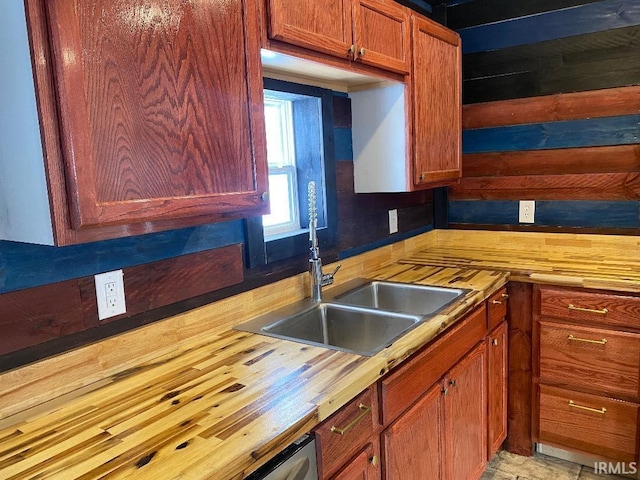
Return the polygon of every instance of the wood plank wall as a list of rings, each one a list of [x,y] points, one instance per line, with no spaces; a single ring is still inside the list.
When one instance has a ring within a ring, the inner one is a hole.
[[[306,256],[258,269],[244,269],[242,244],[245,240],[241,221],[237,221],[69,247],[57,248],[0,241],[0,372],[121,333],[184,311],[303,272],[307,267]],[[433,228],[433,196],[431,191],[407,194],[355,195],[353,187],[353,158],[351,142],[351,105],[348,97],[337,93],[334,98],[334,117],[338,194],[338,244],[334,250],[321,252],[325,264],[423,233]],[[120,268],[124,269],[127,314],[98,322],[93,274]],[[388,209],[398,209],[399,233],[388,234]]]
[[[640,3],[621,0],[588,1],[572,0],[513,2],[505,0],[473,0],[446,8],[446,23],[461,34],[463,42],[463,177],[460,184],[449,189],[449,225],[455,228],[474,228],[640,234],[640,86]],[[536,200],[536,220],[534,225],[518,224],[518,200]]]

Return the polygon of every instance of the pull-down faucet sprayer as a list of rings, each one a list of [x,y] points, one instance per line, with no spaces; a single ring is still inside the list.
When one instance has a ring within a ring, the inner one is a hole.
[[[322,287],[333,283],[335,275],[342,265],[337,266],[333,273],[325,275],[322,271],[322,263],[319,255],[319,251],[317,233],[317,218],[316,195],[316,185],[314,181],[310,181],[308,185],[309,228],[310,255],[309,262],[309,268],[311,292],[311,297],[313,301],[318,302],[322,301]]]

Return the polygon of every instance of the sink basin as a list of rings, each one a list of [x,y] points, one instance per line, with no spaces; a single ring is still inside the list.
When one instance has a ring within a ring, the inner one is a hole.
[[[366,356],[371,356],[389,345],[408,330],[422,320],[422,316],[388,312],[330,303],[316,303],[284,316],[275,312],[238,326],[237,329],[334,349]]]
[[[337,303],[377,309],[394,312],[399,312],[424,316],[434,315],[464,295],[469,290],[461,289],[380,281],[373,281],[351,290],[334,298],[333,301]]]

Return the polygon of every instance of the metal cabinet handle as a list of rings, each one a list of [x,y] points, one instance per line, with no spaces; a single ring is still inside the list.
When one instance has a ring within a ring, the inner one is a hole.
[[[332,432],[340,435],[344,435],[363,419],[371,410],[371,406],[366,406],[361,403],[358,405],[358,409],[362,412],[350,422],[343,428],[339,428],[333,425],[330,430]]]
[[[576,404],[571,400],[569,400],[568,403],[569,407],[580,409],[592,412],[601,414],[605,414],[607,410],[603,407],[599,409],[594,408]]]
[[[366,51],[364,47],[363,47],[358,51],[358,55],[362,57],[363,56],[365,55]]]
[[[569,334],[567,338],[567,339],[571,341],[575,341],[589,343],[602,345],[606,345],[607,341],[606,339],[599,340],[587,339],[576,337],[571,334]]]
[[[379,457],[376,455],[375,455],[370,458],[370,463],[375,467],[377,467],[379,463]]]
[[[503,297],[501,298],[507,299],[509,298],[509,294],[505,293],[504,292],[501,296]]]
[[[453,387],[457,386],[456,385],[456,381],[457,380],[453,379],[449,381],[449,385]]]
[[[607,308],[599,309],[591,309],[587,308],[577,307],[572,304],[569,304],[567,308],[570,310],[573,310],[583,312],[601,314],[605,314],[609,313]]]
[[[492,302],[491,303],[495,305],[502,305],[502,301],[496,300],[492,300]]]
[[[352,55],[354,55],[356,51],[356,47],[355,44],[352,44],[349,49],[348,52],[349,53]]]
[[[495,346],[498,346],[499,342],[497,338],[496,338],[492,340],[492,344]]]

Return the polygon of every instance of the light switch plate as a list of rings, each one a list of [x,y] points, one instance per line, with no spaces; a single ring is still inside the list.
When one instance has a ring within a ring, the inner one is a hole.
[[[98,318],[101,320],[125,313],[126,313],[126,308],[123,275],[122,269],[95,275],[95,282],[98,312]]]

